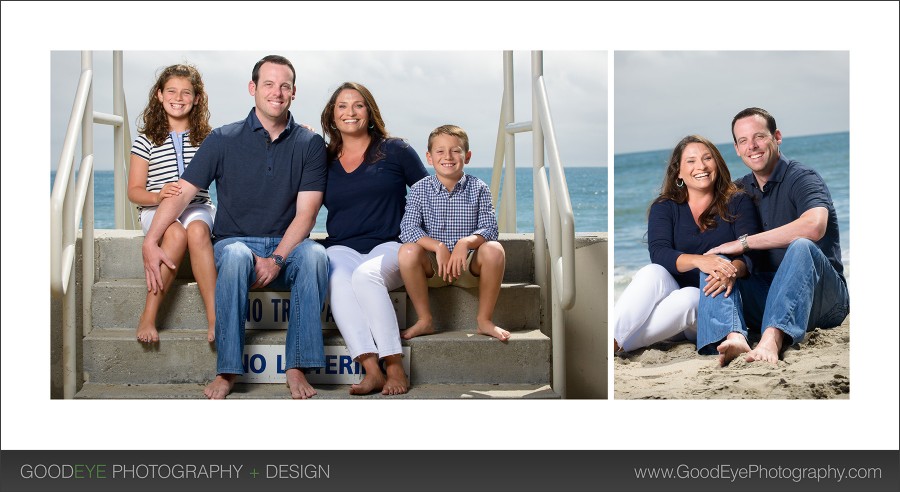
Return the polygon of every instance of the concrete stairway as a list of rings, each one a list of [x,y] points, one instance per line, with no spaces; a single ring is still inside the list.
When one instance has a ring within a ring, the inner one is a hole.
[[[83,364],[85,383],[75,398],[163,398],[203,398],[202,388],[215,374],[215,350],[206,340],[206,321],[204,307],[187,258],[180,267],[178,277],[159,314],[160,344],[148,348],[135,340],[135,326],[143,307],[146,289],[143,274],[140,231],[101,230],[96,232],[95,246],[96,281],[92,288],[92,326],[83,328]],[[493,321],[514,333],[508,344],[474,333],[478,291],[450,287],[431,290],[430,297],[438,332],[402,342],[408,348],[411,389],[408,394],[390,398],[558,398],[550,388],[551,368],[551,342],[541,329],[540,287],[533,285],[533,242],[530,235],[505,234],[500,237],[507,254],[507,268]],[[288,398],[289,394],[283,384],[239,383],[229,398]],[[284,346],[285,329],[247,329],[246,345]],[[323,316],[323,333],[326,346],[344,347],[344,340],[325,312]],[[321,398],[349,398],[347,385],[315,385]],[[410,302],[399,302],[398,306],[405,306],[406,326],[411,326],[417,317]],[[405,301],[405,292],[401,289],[391,295]],[[314,235],[312,239],[321,240],[324,235]],[[380,394],[364,398],[383,398]]]

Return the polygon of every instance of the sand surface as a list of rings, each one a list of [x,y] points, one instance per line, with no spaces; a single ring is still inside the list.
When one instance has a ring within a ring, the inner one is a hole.
[[[741,355],[725,367],[719,367],[716,356],[699,356],[692,342],[665,342],[621,356],[614,357],[614,399],[848,399],[850,394],[849,365],[849,317],[838,327],[827,329],[817,329],[809,333],[803,343],[787,349],[776,365],[763,362],[746,363]]]

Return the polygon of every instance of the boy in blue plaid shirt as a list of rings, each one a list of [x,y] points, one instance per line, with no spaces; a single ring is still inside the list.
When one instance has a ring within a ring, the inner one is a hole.
[[[454,125],[443,125],[431,132],[428,141],[427,161],[435,168],[435,175],[423,178],[411,187],[401,225],[401,241],[405,243],[400,249],[399,260],[401,273],[408,294],[418,315],[418,321],[411,327],[401,332],[401,338],[408,339],[421,335],[435,333],[428,297],[428,288],[454,285],[465,288],[479,287],[479,305],[476,317],[478,333],[494,337],[504,342],[509,341],[510,333],[494,324],[492,318],[505,268],[505,252],[498,240],[498,228],[489,188],[483,181],[462,171],[471,158],[468,137],[464,130]]]

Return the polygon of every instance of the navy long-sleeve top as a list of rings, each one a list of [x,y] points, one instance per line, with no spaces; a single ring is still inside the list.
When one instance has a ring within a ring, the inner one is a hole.
[[[745,193],[736,193],[728,204],[729,213],[736,218],[730,224],[717,215],[715,219],[717,226],[701,232],[694,220],[688,202],[679,204],[671,200],[654,203],[650,209],[648,223],[648,245],[651,261],[666,268],[681,287],[693,286],[699,288],[699,269],[694,269],[687,272],[679,272],[676,267],[677,258],[683,254],[703,254],[714,247],[733,240],[744,234],[752,235],[761,231],[758,214],[750,196]]]
[[[326,229],[329,236],[323,241],[323,246],[344,245],[362,254],[366,254],[377,245],[391,241],[399,241],[400,225],[406,203],[407,188],[429,174],[414,149],[402,139],[390,138],[380,142],[383,157],[371,163],[368,154],[363,163],[351,173],[347,173],[337,158],[328,164],[327,186],[324,197],[324,205],[327,209]]]

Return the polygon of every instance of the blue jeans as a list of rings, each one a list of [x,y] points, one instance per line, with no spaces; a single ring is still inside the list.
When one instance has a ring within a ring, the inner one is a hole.
[[[244,374],[242,361],[245,339],[245,329],[249,300],[249,289],[256,279],[253,254],[264,258],[270,256],[282,239],[277,237],[237,237],[220,240],[214,244],[215,261],[218,274],[215,290],[217,366],[217,374]],[[324,350],[320,316],[326,294],[328,275],[328,262],[324,247],[307,237],[286,256],[286,263],[277,277],[266,288],[291,292],[291,303],[285,347],[285,369],[324,367]]]
[[[719,343],[731,332],[741,332],[746,338],[747,332],[743,309],[743,304],[740,286],[745,279],[738,279],[729,296],[725,297],[724,292],[718,294],[714,297],[704,295],[703,290],[706,285],[707,274],[700,271],[700,300],[698,308],[697,340],[696,344],[698,352],[703,355],[714,355],[718,353],[716,349]]]
[[[786,337],[784,347],[803,341],[806,333],[817,327],[830,328],[840,325],[849,313],[849,293],[844,279],[832,266],[828,259],[814,243],[807,239],[797,239],[790,244],[776,273],[754,275],[740,283],[740,289],[743,299],[745,316],[749,327],[763,331],[771,326],[783,331]]]

